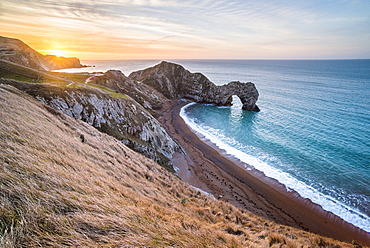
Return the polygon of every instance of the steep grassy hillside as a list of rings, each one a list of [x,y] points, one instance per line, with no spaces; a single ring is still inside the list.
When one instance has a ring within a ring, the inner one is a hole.
[[[55,82],[68,84],[72,82],[64,79],[65,78],[58,77],[56,73],[54,73],[54,75],[44,72],[40,71],[24,66],[18,64],[3,60],[0,59],[0,77],[1,77],[18,80],[25,82],[34,83],[51,82]]]
[[[0,247],[7,247],[249,247],[353,247],[353,245],[338,242],[299,230],[269,222],[205,195],[183,183],[176,177],[152,161],[131,150],[114,138],[98,131],[84,122],[73,119],[35,100],[31,97],[10,86],[0,85]]]
[[[51,82],[39,83],[38,84],[0,78],[0,83],[9,84],[29,94],[44,103],[76,119],[80,119],[101,131],[110,135],[118,139],[132,149],[159,163],[170,171],[174,172],[170,159],[172,155],[175,151],[181,151],[181,149],[166,132],[159,122],[138,103],[126,95],[123,95],[105,87],[100,85],[71,83],[67,85],[62,83]]]

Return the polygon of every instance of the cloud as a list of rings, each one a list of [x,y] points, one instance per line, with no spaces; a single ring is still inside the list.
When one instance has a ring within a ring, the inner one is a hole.
[[[103,46],[114,43],[116,47],[121,47],[124,54],[125,48],[136,46],[138,49],[164,51],[166,47],[170,50],[188,50],[189,54],[198,53],[200,48],[213,54],[220,52],[230,51],[231,57],[238,53],[242,56],[248,56],[251,47],[264,56],[270,52],[273,44],[281,50],[281,54],[288,53],[290,48],[301,49],[301,54],[305,54],[311,49],[316,51],[320,45],[320,50],[327,48],[327,44],[336,43],[338,51],[353,42],[360,44],[363,50],[370,51],[369,45],[364,44],[368,36],[370,5],[365,0],[353,1],[288,1],[280,0],[256,1],[236,0],[232,1],[220,0],[206,0],[202,1],[188,0],[117,0],[102,0],[98,2],[93,0],[47,0],[43,1],[29,0],[2,0],[0,19],[4,33],[25,34],[43,37],[51,36],[51,39],[65,39],[69,36],[82,46],[91,47],[93,42],[89,39],[95,40],[97,45]],[[273,49],[277,57],[277,49]],[[113,53],[118,53],[115,47]]]

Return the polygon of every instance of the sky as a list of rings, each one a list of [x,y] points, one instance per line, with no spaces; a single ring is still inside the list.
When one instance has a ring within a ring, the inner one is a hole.
[[[85,60],[160,59],[357,59],[370,58],[370,0],[266,0],[262,1],[240,0],[206,0],[200,1],[188,0],[20,0],[0,0],[0,36],[20,39],[42,54],[51,53],[55,50],[64,51],[56,55],[73,56]]]

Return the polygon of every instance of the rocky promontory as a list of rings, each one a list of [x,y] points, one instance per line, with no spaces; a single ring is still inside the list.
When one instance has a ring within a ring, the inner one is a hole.
[[[185,69],[183,66],[176,64],[163,61],[159,64],[153,67],[147,69],[134,72],[129,75],[129,78],[150,86],[160,92],[169,99],[185,98],[200,103],[213,104],[221,106],[230,106],[232,103],[232,96],[237,95],[240,99],[243,105],[243,110],[258,111],[260,110],[256,104],[259,94],[254,84],[249,82],[248,83],[232,82],[221,86],[217,86],[201,73],[192,73]]]
[[[182,98],[201,103],[212,104],[220,106],[228,106],[232,105],[232,96],[237,95],[240,99],[243,105],[243,110],[260,111],[256,104],[259,95],[258,91],[253,83],[231,82],[225,85],[217,86],[201,73],[191,73],[182,66],[177,64],[164,61],[153,67],[133,72],[127,77],[121,71],[115,70],[110,70],[102,75],[96,76],[92,79],[95,83],[128,95],[134,99],[147,109],[156,112],[161,112],[163,106],[166,101],[176,99]]]
[[[43,55],[36,51],[20,40],[11,38],[5,37],[0,36],[0,59],[15,63],[24,66],[34,69],[39,70],[43,70],[47,71],[54,70],[69,68],[79,68],[84,66],[81,64],[79,59],[74,57],[72,58],[58,57],[54,55]]]

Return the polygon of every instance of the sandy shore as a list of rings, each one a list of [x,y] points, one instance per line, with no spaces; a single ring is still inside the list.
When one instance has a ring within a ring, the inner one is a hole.
[[[186,155],[176,153],[173,158],[174,165],[179,168],[178,174],[180,178],[192,185],[210,193],[220,200],[226,201],[240,208],[245,209],[257,215],[281,224],[287,225],[305,230],[329,237],[348,242],[355,240],[364,245],[370,245],[370,233],[364,231],[344,221],[335,215],[322,209],[320,205],[314,204],[309,200],[301,197],[294,192],[288,192],[283,185],[272,179],[266,177],[261,173],[253,170],[249,171],[245,170],[242,163],[230,157],[227,157],[222,151],[203,141],[193,132],[188,127],[179,114],[180,110],[187,102],[181,101],[176,101],[159,119],[165,127],[170,135],[184,148]]]

